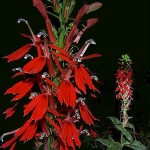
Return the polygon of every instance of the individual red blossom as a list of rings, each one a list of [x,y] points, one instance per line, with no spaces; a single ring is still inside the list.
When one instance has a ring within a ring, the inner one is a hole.
[[[86,30],[90,28],[95,24],[97,23],[99,19],[97,18],[92,18],[87,20],[87,24],[78,34],[74,40],[73,43],[77,44],[79,41],[81,37]]]
[[[74,144],[74,142],[76,146],[80,147],[81,145],[80,139],[79,138],[79,134],[78,130],[74,124],[71,120],[67,120],[67,119],[63,121],[62,124],[62,131],[61,129],[60,137],[64,144],[70,146],[74,148],[75,147]]]
[[[18,104],[17,102],[13,107],[9,108],[7,108],[7,110],[2,113],[7,115],[6,116],[5,119],[6,117],[6,119],[10,117],[15,113],[15,109]]]
[[[74,108],[76,103],[76,92],[74,87],[72,83],[68,80],[63,80],[61,84],[59,85],[58,90],[58,99],[62,105],[63,101],[67,106],[70,106]]]
[[[47,30],[50,42],[53,42],[51,43],[56,44],[56,40],[53,33],[51,22],[49,18],[45,7],[43,2],[40,0],[33,0],[33,4],[41,14],[43,17],[44,18]]]
[[[94,125],[94,124],[93,120],[97,120],[94,116],[89,109],[86,104],[81,102],[80,104],[79,102],[79,108],[81,116],[84,122],[88,124],[89,125]]]
[[[24,46],[19,49],[11,54],[3,57],[3,58],[7,58],[9,63],[10,62],[17,60],[21,58],[30,50],[33,45],[34,44],[28,44]]]
[[[14,137],[6,142],[0,146],[0,148],[6,148],[10,146],[12,147],[9,149],[14,150],[16,143],[17,139],[18,141],[20,137],[20,141],[24,141],[25,142],[31,140],[35,135],[37,128],[37,123],[31,122],[31,120],[27,120],[23,126],[17,130],[15,132]]]
[[[95,2],[89,5],[89,11],[88,9],[87,14],[100,8],[101,6],[102,8],[102,3],[98,2]]]
[[[37,57],[28,62],[23,68],[23,71],[26,73],[30,74],[34,74],[40,72],[44,67],[46,63],[47,59],[46,57],[42,56],[38,57]]]
[[[32,87],[34,83],[34,79],[26,79],[17,83],[6,91],[5,94],[10,94],[10,93],[14,95],[16,96],[12,99],[12,101],[21,99],[23,97],[29,92]]]
[[[88,87],[94,91],[98,91],[92,82],[92,81],[91,77],[89,73],[82,64],[77,65],[74,69],[75,79],[75,80],[77,87],[86,94],[86,85],[88,85]]]
[[[28,114],[29,112],[33,111],[31,116],[30,119],[36,121],[37,121],[43,118],[43,117],[46,112],[48,105],[48,94],[41,94],[37,96],[33,99],[31,101],[28,105],[25,106],[24,115],[24,116]]]

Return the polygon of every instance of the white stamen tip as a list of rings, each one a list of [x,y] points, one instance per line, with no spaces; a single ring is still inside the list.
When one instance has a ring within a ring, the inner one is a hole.
[[[86,44],[96,44],[96,42],[92,39],[90,39],[86,41]]]
[[[46,72],[45,71],[42,75],[42,78],[50,77],[48,73]]]
[[[17,22],[19,23],[23,22],[27,23],[27,20],[23,19],[24,18],[19,18]]]
[[[40,32],[36,35],[39,37],[44,36],[42,37],[46,37],[46,34],[44,32]]]
[[[28,59],[29,58],[33,59],[33,56],[29,54],[26,54],[24,57],[24,59]]]
[[[17,68],[12,69],[12,71],[17,71],[22,72],[22,68],[19,67]]]
[[[38,94],[36,92],[32,92],[29,97],[29,99],[31,99],[35,98]]]

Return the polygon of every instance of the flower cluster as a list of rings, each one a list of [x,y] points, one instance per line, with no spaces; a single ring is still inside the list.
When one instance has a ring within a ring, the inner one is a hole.
[[[1,148],[5,148],[10,147],[11,150],[15,148],[17,141],[21,141],[25,142],[34,138],[36,147],[44,146],[44,150],[48,150],[49,146],[54,149],[67,150],[75,150],[76,148],[81,146],[80,136],[84,134],[97,136],[92,129],[88,130],[84,129],[84,124],[93,125],[96,119],[87,106],[86,96],[89,91],[92,91],[91,96],[94,93],[99,91],[92,82],[97,82],[97,78],[93,78],[92,74],[87,67],[82,64],[82,61],[88,59],[102,56],[99,54],[92,54],[84,57],[84,55],[88,47],[92,44],[96,44],[94,40],[90,39],[85,42],[81,48],[76,48],[79,41],[84,32],[98,21],[98,18],[92,18],[86,21],[88,22],[81,31],[78,26],[81,20],[85,15],[100,8],[102,4],[98,2],[89,5],[85,4],[79,11],[73,22],[70,23],[70,16],[75,4],[75,0],[64,0],[62,4],[61,2],[56,0],[52,0],[53,13],[47,11],[45,6],[41,0],[33,0],[33,4],[42,15],[44,19],[47,31],[40,32],[36,35],[34,33],[27,20],[20,18],[17,23],[24,22],[30,30],[31,35],[22,34],[23,37],[27,38],[32,41],[16,51],[4,57],[10,62],[18,60],[24,57],[27,62],[24,66],[13,69],[13,71],[17,71],[13,77],[23,76],[23,80],[18,82],[7,90],[5,94],[10,94],[14,95],[12,100],[13,106],[5,111],[6,117],[7,118],[12,116],[20,105],[21,99],[24,99],[23,113],[24,117],[28,116],[24,124],[19,128],[13,131],[6,133],[1,136],[1,141],[7,135],[13,134],[13,137],[2,145]],[[60,26],[57,30],[54,25],[50,21],[48,13],[59,20]],[[33,56],[27,53],[34,48],[37,53]]]
[[[127,125],[128,121],[130,118],[128,115],[127,111],[130,109],[131,102],[133,98],[132,99],[133,94],[133,90],[132,85],[133,81],[132,77],[133,79],[133,74],[131,65],[132,63],[128,55],[126,54],[124,55],[122,55],[122,57],[119,61],[120,68],[117,71],[116,78],[116,82],[117,86],[115,92],[117,92],[116,98],[119,100],[121,100],[121,118],[123,126],[124,128]]]

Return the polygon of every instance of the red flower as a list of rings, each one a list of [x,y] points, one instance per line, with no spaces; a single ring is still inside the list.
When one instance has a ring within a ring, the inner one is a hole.
[[[23,71],[26,73],[32,74],[40,72],[43,68],[45,66],[47,59],[45,56],[40,56],[38,57],[37,57],[33,59],[29,62],[23,67]]]
[[[32,120],[37,121],[43,118],[43,117],[46,112],[48,105],[48,94],[41,94],[35,97],[35,98],[31,100],[31,102],[25,106],[24,115],[24,116],[28,114],[29,112],[33,111],[33,112],[30,118]]]
[[[98,91],[92,82],[92,81],[91,77],[89,73],[85,68],[83,65],[80,64],[74,68],[75,80],[77,87],[86,94],[86,86],[87,84],[89,88],[95,91]]]
[[[21,99],[23,97],[26,95],[26,92],[27,94],[32,87],[34,83],[34,79],[26,79],[17,83],[13,86],[7,90],[5,94],[10,94],[10,93],[14,95],[16,96],[12,99],[12,101]]]
[[[58,99],[62,105],[63,101],[67,106],[70,106],[74,108],[76,103],[76,92],[74,87],[72,83],[68,80],[66,80],[62,81],[62,82],[58,88]]]
[[[88,108],[86,104],[84,103],[79,103],[79,108],[81,116],[84,122],[85,122],[89,125],[94,125],[93,119],[96,120],[97,120],[93,115],[89,109]]]
[[[74,148],[75,147],[74,144],[75,142],[75,145],[79,147],[81,146],[81,142],[80,142],[78,129],[76,127],[70,119],[68,120],[69,119],[65,119],[62,123],[62,129],[60,135],[60,137],[64,144],[70,146]]]
[[[8,59],[8,63],[9,62],[20,59],[21,58],[30,50],[33,45],[34,44],[28,44],[24,46],[19,49],[11,54],[3,57],[6,58]]]
[[[16,142],[20,137],[20,141],[24,141],[25,142],[31,140],[35,135],[37,128],[37,123],[31,122],[31,120],[27,120],[23,126],[17,130],[16,131],[16,132],[13,138],[9,140],[3,144],[2,144],[0,148],[6,148],[10,146],[12,147],[9,149],[14,150],[15,144],[16,146]]]
[[[18,103],[16,103],[13,107],[9,108],[6,108],[8,109],[4,112],[2,113],[5,114],[6,114],[6,120],[9,116],[10,117],[15,113],[15,109]]]

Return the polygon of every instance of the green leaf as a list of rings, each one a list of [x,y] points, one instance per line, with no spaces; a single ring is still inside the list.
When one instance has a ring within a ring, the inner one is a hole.
[[[112,122],[114,125],[121,125],[123,123],[117,119],[118,118],[112,117],[108,117]]]
[[[132,144],[128,145],[130,144],[126,144],[124,145],[135,150],[148,150],[143,144],[138,141],[135,140]]]
[[[95,141],[98,141],[104,145],[107,146],[107,150],[121,150],[121,144],[119,142],[115,142],[110,136],[108,139],[104,139],[100,138]]]
[[[117,142],[113,144],[112,143],[111,147],[108,147],[107,150],[121,150],[121,144]]]
[[[109,139],[105,139],[99,138],[95,140],[98,141],[104,145],[108,147],[110,146],[110,140]]]
[[[132,136],[129,131],[127,131],[124,127],[123,129],[122,125],[115,125],[115,127],[128,139],[131,143],[133,140]]]
[[[131,129],[135,130],[134,125],[130,123],[127,123],[126,127],[130,128]]]

